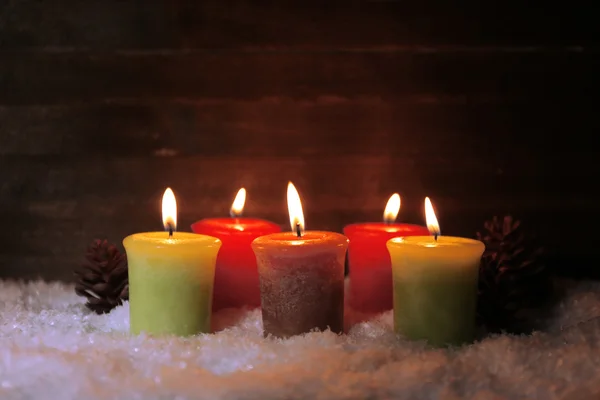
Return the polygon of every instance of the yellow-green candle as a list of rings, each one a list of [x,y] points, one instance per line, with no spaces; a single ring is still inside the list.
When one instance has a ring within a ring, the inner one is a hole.
[[[478,270],[480,260],[485,248],[482,242],[465,238],[440,236],[439,226],[429,198],[425,199],[427,225],[433,236],[415,236],[390,239],[387,243],[392,263],[394,306],[394,327],[396,332],[410,340],[426,340],[430,345],[437,346],[460,345],[474,340],[475,328]]]
[[[171,334],[184,336],[210,332],[210,325],[216,257],[221,244],[220,240],[210,236],[180,232],[174,232],[176,225],[176,204],[173,192],[168,187],[163,197],[163,222],[168,232],[151,232],[134,234],[125,238],[123,242],[128,257],[129,285],[130,333],[137,334],[143,332],[155,335]]]

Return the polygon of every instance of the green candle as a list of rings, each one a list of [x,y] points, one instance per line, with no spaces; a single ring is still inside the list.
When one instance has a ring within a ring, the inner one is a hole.
[[[425,340],[433,346],[459,345],[474,340],[478,271],[479,263],[485,247],[482,242],[464,238],[439,236],[439,229],[431,203],[427,197],[426,202],[427,225],[434,236],[416,236],[390,239],[387,243],[392,263],[394,298],[394,326],[396,332],[411,340]]]
[[[176,208],[174,196],[168,188],[163,199],[163,219],[170,232],[152,232],[135,234],[127,237],[123,242],[128,257],[129,281],[130,332],[134,334],[144,332],[157,335],[172,334],[183,336],[210,332],[210,325],[216,256],[221,245],[220,240],[210,236],[180,232],[174,232]],[[171,210],[165,209],[165,202],[171,204]]]

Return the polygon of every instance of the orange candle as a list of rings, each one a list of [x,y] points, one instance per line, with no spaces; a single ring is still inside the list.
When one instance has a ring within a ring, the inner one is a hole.
[[[262,316],[265,336],[288,337],[308,332],[314,329],[321,330],[329,329],[340,334],[343,330],[344,300],[344,261],[349,239],[338,233],[322,231],[305,231],[301,200],[291,181],[288,185],[288,206],[291,225],[293,232],[277,233],[259,237],[253,241],[252,246],[256,256],[260,283]]]

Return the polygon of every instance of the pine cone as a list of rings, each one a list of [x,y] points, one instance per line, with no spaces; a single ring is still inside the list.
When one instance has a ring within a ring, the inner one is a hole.
[[[126,255],[121,253],[117,247],[106,240],[95,240],[87,249],[85,257],[85,261],[75,273],[77,280],[75,290],[78,295],[87,297],[87,307],[99,314],[110,312],[115,307],[122,304],[122,301],[128,299],[128,269]]]
[[[480,266],[478,309],[478,317],[481,323],[491,332],[506,331],[512,333],[522,333],[532,329],[531,322],[527,320],[534,311],[545,305],[551,294],[552,288],[549,272],[545,267],[542,260],[542,249],[536,246],[531,239],[526,237],[522,231],[520,221],[514,221],[512,217],[506,216],[501,220],[495,216],[491,221],[486,221],[484,225],[486,232],[477,234],[478,239],[484,242],[486,247]]]

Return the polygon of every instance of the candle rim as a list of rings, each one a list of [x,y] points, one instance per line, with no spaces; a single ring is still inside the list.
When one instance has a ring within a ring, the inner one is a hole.
[[[147,232],[142,232],[129,235],[124,238],[123,242],[142,243],[151,243],[160,247],[161,245],[168,246],[173,246],[192,243],[199,244],[201,243],[208,247],[217,246],[221,246],[221,240],[215,237],[203,234],[199,234],[190,232],[174,232],[172,237],[169,237],[169,232],[165,231],[149,231]]]
[[[236,235],[250,235],[267,231],[276,230],[281,231],[281,226],[271,221],[264,219],[248,217],[214,217],[212,218],[205,218],[197,221],[191,224],[191,228],[194,232],[201,227],[210,227],[213,232],[220,234],[235,232]],[[243,230],[235,229],[232,226],[226,227],[222,224],[225,222],[229,222],[235,225],[234,221],[238,221],[241,223],[258,222],[261,224],[252,225]]]
[[[388,245],[400,247],[407,246],[425,248],[448,248],[453,247],[455,248],[460,247],[467,248],[472,247],[474,248],[484,246],[485,248],[485,244],[479,240],[454,236],[438,236],[437,240],[431,235],[426,236],[414,236],[398,237],[392,238],[387,241]]]
[[[308,246],[315,247],[321,246],[325,247],[334,246],[347,246],[350,240],[344,235],[336,232],[326,231],[305,231],[302,237],[298,238],[295,232],[288,231],[286,232],[279,232],[261,236],[253,240],[252,245],[253,249],[259,250],[268,248],[285,246],[287,244],[291,247],[304,247]]]
[[[402,232],[402,229],[395,230],[392,228],[399,228],[403,227],[410,228],[421,228],[424,232],[428,232],[427,226],[410,223],[394,222],[390,223],[382,222],[362,222],[360,223],[355,223],[347,225],[343,229],[345,234],[366,233],[393,233]],[[385,227],[393,229],[386,230]]]

